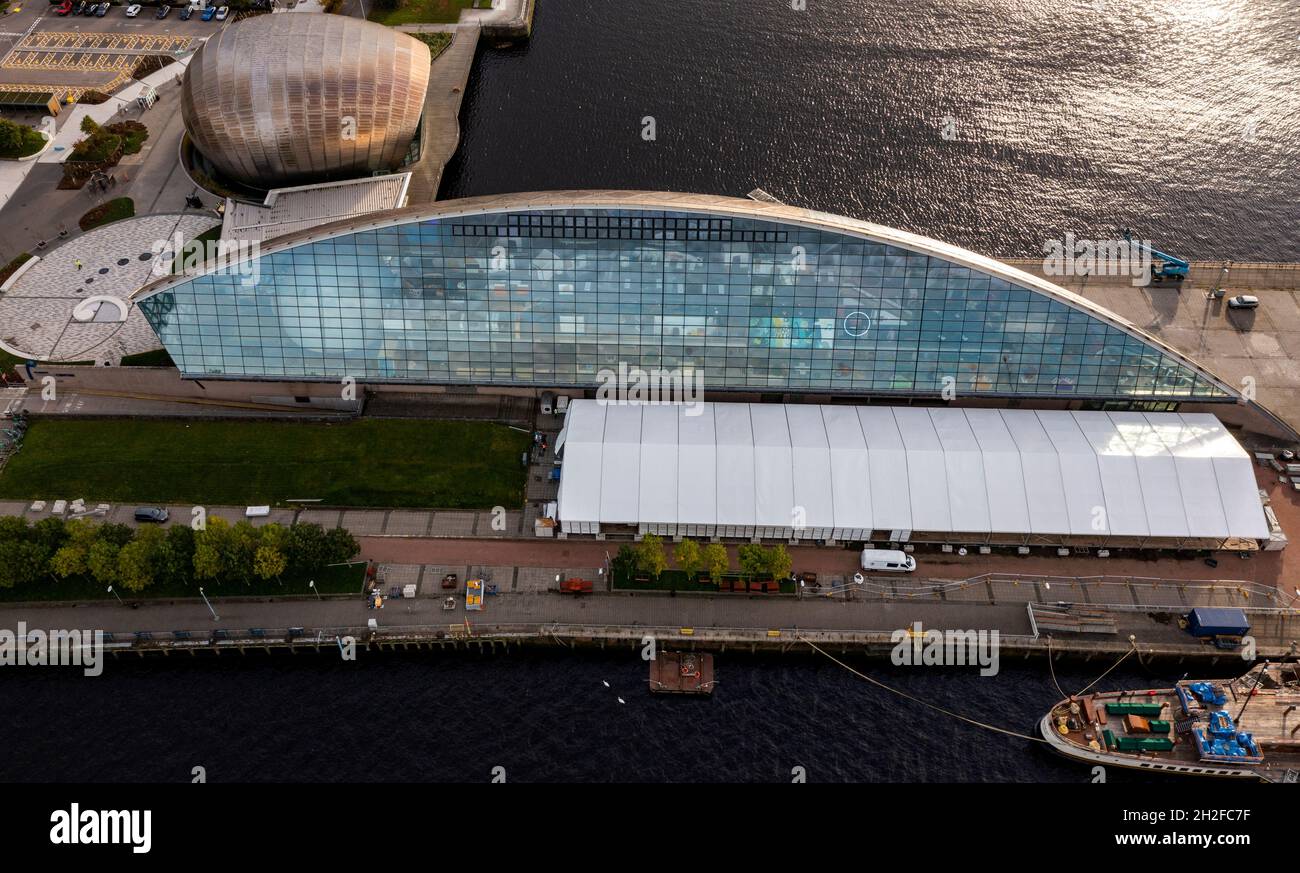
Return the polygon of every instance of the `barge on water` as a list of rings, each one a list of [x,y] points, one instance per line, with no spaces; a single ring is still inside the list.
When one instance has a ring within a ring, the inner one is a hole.
[[[1052,748],[1067,757],[1087,763],[1169,773],[1279,782],[1300,782],[1300,668],[1295,664],[1263,663],[1236,680],[1182,680],[1172,688],[1077,695],[1061,701],[1040,721],[1040,732]]]
[[[715,685],[713,657],[710,653],[688,652],[661,652],[650,662],[649,690],[653,693],[701,695],[711,695]]]

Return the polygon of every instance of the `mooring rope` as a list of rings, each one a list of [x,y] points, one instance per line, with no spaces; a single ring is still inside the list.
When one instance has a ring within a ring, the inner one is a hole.
[[[930,703],[907,693],[887,685],[859,671],[828,653],[806,638],[799,635],[798,639],[807,644],[815,651],[859,677],[885,690],[926,707],[972,725],[1009,736],[1040,743],[1047,743],[1045,739],[1023,734],[993,725],[987,724]]]
[[[1120,665],[1128,657],[1137,651],[1136,641],[1130,638],[1130,648],[1117,662],[1104,672],[1095,680],[1075,695],[1076,697],[1082,695],[1099,682],[1107,675]]]
[[[1063,690],[1055,676],[1054,669],[1052,647],[1052,638],[1049,634],[1046,638],[1047,642],[1049,662],[1049,669],[1052,680],[1058,692],[1063,699],[1070,697]]]

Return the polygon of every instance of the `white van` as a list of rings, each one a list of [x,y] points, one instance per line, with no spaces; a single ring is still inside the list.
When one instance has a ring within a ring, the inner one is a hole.
[[[914,557],[898,550],[863,549],[861,560],[862,570],[894,572],[913,572],[916,568],[916,563]]]

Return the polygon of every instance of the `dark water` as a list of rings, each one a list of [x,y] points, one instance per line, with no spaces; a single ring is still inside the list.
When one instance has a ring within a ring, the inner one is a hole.
[[[1300,260],[1300,3],[1288,0],[807,0],[806,12],[792,11],[787,0],[642,0],[540,0],[533,41],[515,51],[481,50],[462,113],[463,143],[447,172],[442,197],[566,188],[666,189],[741,196],[758,185],[787,202],[868,219],[999,255],[1042,255],[1043,243],[1069,230],[1090,238],[1112,238],[1124,225],[1183,257]],[[641,119],[655,118],[657,141],[641,140]],[[952,121],[952,139],[943,138],[945,118]]]
[[[818,656],[719,656],[719,687],[712,699],[667,698],[648,694],[646,666],[636,653],[531,651],[492,655],[415,653],[367,655],[348,665],[332,654],[110,661],[102,678],[83,678],[74,670],[28,668],[0,673],[0,710],[5,713],[8,740],[0,754],[0,781],[189,781],[194,766],[203,766],[209,781],[487,781],[495,767],[504,767],[507,781],[790,781],[793,767],[804,767],[810,782],[958,781],[1087,782],[1091,773],[1027,741],[986,732],[891,695]],[[967,671],[908,668],[850,658],[855,666],[924,700],[1024,733],[1059,696],[1042,662],[1007,664],[996,678],[981,679]],[[1125,665],[1105,680],[1109,687],[1141,688],[1169,684],[1181,674],[1151,676]],[[1068,692],[1079,691],[1106,667],[1061,670],[1057,677]],[[1109,782],[1135,779],[1111,770]]]

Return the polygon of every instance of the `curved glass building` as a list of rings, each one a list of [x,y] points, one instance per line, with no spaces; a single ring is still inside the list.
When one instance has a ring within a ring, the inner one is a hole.
[[[587,389],[597,385],[600,371],[620,366],[697,374],[706,390],[892,396],[939,395],[947,388],[966,396],[1164,401],[1237,399],[1235,389],[1114,314],[1037,277],[956,247],[864,222],[778,204],[707,196],[636,192],[555,192],[451,201],[373,215],[275,240],[245,269],[163,280],[139,291],[135,299],[184,375],[201,378],[318,380]]]

